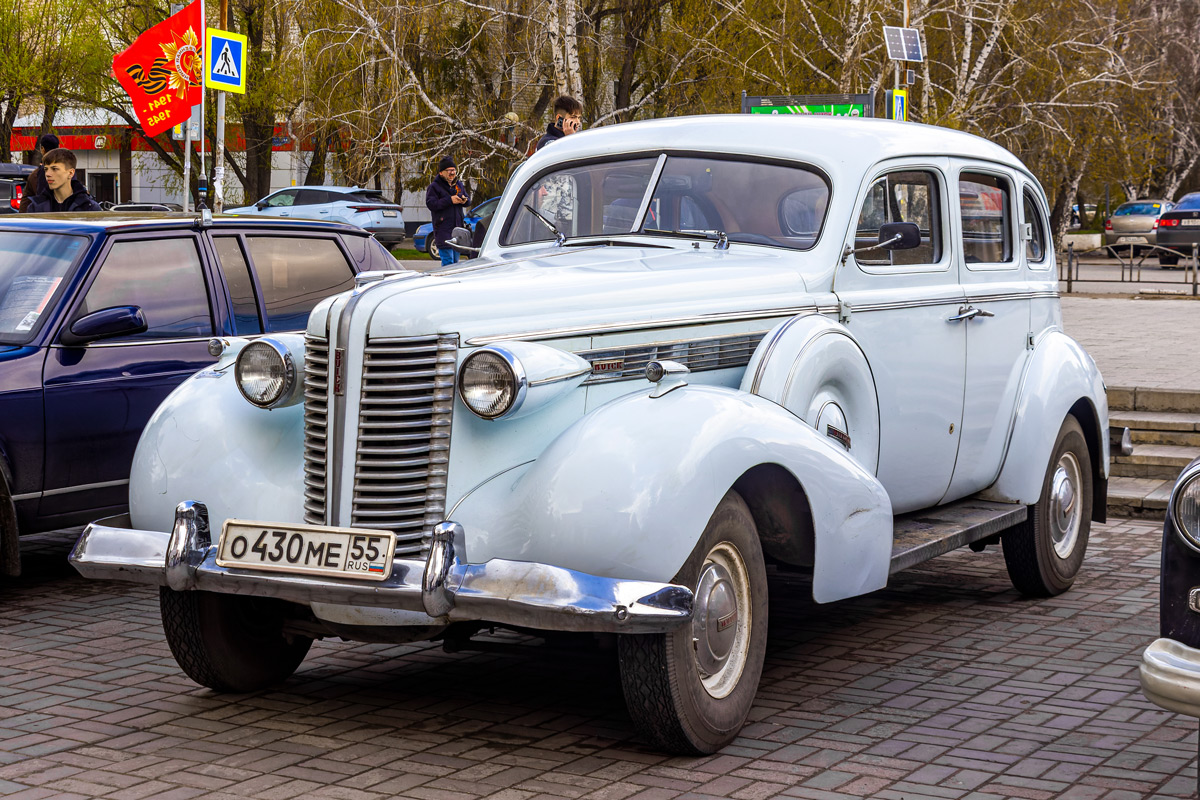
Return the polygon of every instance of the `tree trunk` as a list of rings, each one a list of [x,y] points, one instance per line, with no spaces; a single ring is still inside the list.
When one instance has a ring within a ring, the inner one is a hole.
[[[0,119],[0,160],[7,162],[11,161],[11,138],[14,125],[19,112],[20,103],[22,99],[10,91],[4,97],[6,104],[3,115]]]

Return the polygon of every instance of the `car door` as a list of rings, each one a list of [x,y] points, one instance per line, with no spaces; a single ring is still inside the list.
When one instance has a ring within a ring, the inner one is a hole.
[[[260,215],[289,217],[297,199],[298,189],[285,189],[268,196],[265,200],[265,206],[257,211]]]
[[[986,488],[997,477],[1010,430],[1030,332],[1030,287],[1017,222],[1017,185],[1012,174],[1003,168],[956,161],[955,226],[960,241],[958,271],[966,297],[955,324],[966,332],[966,371],[962,430],[955,474],[945,498],[947,502]]]
[[[289,216],[309,219],[326,220],[331,219],[331,207],[329,203],[329,193],[323,190],[304,188],[298,190],[293,206],[287,213],[281,213],[281,216]]]
[[[186,232],[115,238],[102,254],[74,308],[67,314],[64,326],[92,311],[119,305],[140,306],[149,328],[140,334],[92,342],[79,347],[53,343],[44,368],[46,435],[44,492],[38,513],[47,516],[126,505],[129,469],[140,433],[154,410],[181,381],[214,361],[206,345],[214,330],[209,291],[211,280],[204,270],[197,234]]]
[[[941,158],[889,163],[874,173],[861,191],[856,218],[847,235],[845,244],[857,249],[877,244],[879,226],[885,222],[913,221],[921,230],[921,247],[909,250],[870,249],[849,256],[838,272],[834,288],[847,328],[865,351],[875,381],[880,419],[880,440],[877,476],[889,493],[895,514],[934,505],[943,497],[951,481],[958,448],[962,408],[966,342],[965,327],[947,322],[965,301],[958,280],[949,223],[950,205],[946,188],[947,160]]]

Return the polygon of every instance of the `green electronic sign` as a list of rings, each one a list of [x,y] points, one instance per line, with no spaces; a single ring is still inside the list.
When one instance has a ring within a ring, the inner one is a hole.
[[[742,92],[742,113],[761,114],[806,114],[830,116],[874,117],[874,92],[862,94],[810,95],[786,96],[749,96]]]

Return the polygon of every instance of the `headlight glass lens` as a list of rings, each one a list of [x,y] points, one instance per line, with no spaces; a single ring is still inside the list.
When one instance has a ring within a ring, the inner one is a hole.
[[[1200,551],[1200,471],[1194,473],[1176,492],[1174,498],[1174,518],[1179,533],[1192,548]]]
[[[288,388],[290,370],[283,354],[270,344],[261,341],[251,343],[242,349],[238,355],[235,369],[238,386],[243,395],[250,402],[261,407],[268,407],[277,402],[283,397]]]
[[[460,375],[460,396],[464,403],[476,414],[486,419],[494,419],[503,415],[511,408],[516,398],[518,389],[516,377],[508,362],[499,354],[489,351],[481,351],[471,356],[464,362]]]

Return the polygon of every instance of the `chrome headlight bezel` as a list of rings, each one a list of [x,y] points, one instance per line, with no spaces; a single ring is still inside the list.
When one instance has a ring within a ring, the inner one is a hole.
[[[522,405],[528,392],[529,382],[524,367],[514,353],[506,348],[498,346],[490,346],[477,350],[466,357],[459,369],[457,382],[459,399],[471,412],[482,419],[490,421],[502,419],[515,414]],[[478,359],[493,360],[506,372],[510,386],[510,399],[506,406],[489,412],[480,410],[468,398],[466,388],[467,374],[473,362]]]
[[[1195,553],[1200,554],[1200,461],[1187,466],[1173,487],[1168,507],[1171,521],[1181,542]],[[1195,514],[1190,527],[1184,513]],[[1185,512],[1184,505],[1190,506]]]
[[[265,409],[271,409],[289,405],[296,395],[298,375],[294,359],[288,347],[283,343],[269,337],[264,337],[251,342],[241,349],[235,362],[234,377],[239,391],[248,402],[257,407]],[[247,359],[265,350],[274,355],[278,360],[280,384],[278,390],[261,397],[252,396],[247,390],[243,377]]]

